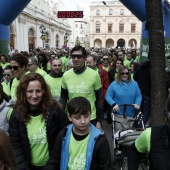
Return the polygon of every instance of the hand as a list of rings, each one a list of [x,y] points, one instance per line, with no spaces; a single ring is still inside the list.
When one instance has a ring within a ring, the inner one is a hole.
[[[117,111],[117,113],[120,109],[118,105],[116,104],[113,108],[113,112]]]
[[[140,106],[136,105],[138,104],[133,104],[133,105],[135,109],[140,109]]]
[[[101,122],[97,122],[96,125],[96,126],[98,129],[102,129]]]

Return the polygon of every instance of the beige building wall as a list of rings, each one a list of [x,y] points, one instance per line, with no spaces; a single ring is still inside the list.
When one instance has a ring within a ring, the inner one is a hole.
[[[93,47],[102,47],[106,48],[107,47],[109,48],[118,46],[128,48],[132,47],[135,48],[140,48],[140,43],[142,28],[142,24],[120,1],[116,0],[111,0],[113,1],[106,1],[106,6],[102,3],[96,2],[91,2],[90,7],[91,12],[90,19],[90,46]],[[123,25],[124,29],[122,31],[122,27]],[[112,27],[109,30],[108,27]],[[97,30],[98,27],[98,32]]]

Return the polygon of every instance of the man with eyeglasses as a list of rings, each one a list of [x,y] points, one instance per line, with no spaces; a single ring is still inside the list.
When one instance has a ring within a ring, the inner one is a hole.
[[[47,73],[43,70],[38,67],[38,60],[34,57],[30,57],[28,60],[27,70],[28,70],[27,74],[30,73],[38,73],[43,76],[47,75]]]
[[[51,68],[51,72],[44,77],[44,78],[49,86],[52,94],[55,99],[59,101],[60,100],[61,92],[62,76],[63,76],[62,67],[62,61],[59,59],[54,59],[52,62]]]
[[[80,46],[75,46],[71,51],[71,56],[73,63],[73,68],[68,71],[65,72],[62,79],[61,100],[64,109],[66,106],[67,101],[72,99],[72,98],[80,96],[84,97],[90,101],[92,111],[91,122],[94,125],[99,128],[101,128],[101,124],[102,112],[103,112],[102,107],[102,97],[101,82],[99,74],[95,71],[85,65],[86,57],[86,51],[84,47]]]

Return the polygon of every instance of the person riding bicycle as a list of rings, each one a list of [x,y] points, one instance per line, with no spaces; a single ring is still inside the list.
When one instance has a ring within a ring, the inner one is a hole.
[[[167,123],[163,125],[157,126],[155,126],[148,128],[140,134],[140,135],[131,146],[128,153],[128,169],[131,170],[138,170],[138,167],[140,163],[141,157],[143,155],[146,153],[150,154],[149,155],[149,163],[150,161],[149,168],[151,170],[169,170],[170,168],[170,120],[170,96],[169,94],[167,101]]]

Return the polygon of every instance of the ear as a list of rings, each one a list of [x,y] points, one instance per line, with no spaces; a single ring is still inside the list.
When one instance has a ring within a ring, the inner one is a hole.
[[[70,121],[72,122],[72,117],[68,114],[67,116]]]

